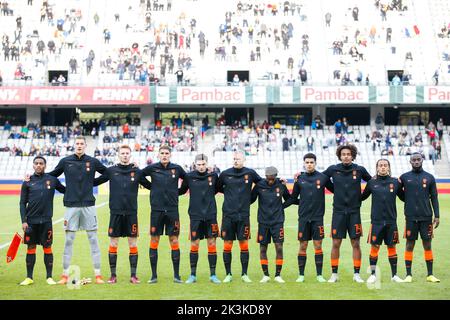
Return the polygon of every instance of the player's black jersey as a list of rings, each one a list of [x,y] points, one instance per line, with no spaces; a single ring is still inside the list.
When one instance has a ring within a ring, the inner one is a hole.
[[[41,175],[33,174],[28,182],[23,182],[21,189],[20,204],[20,212],[22,223],[26,222],[29,224],[39,224],[51,221],[53,214],[53,202],[55,189],[62,193],[64,193],[66,189],[60,182],[58,179],[53,176],[45,173]]]
[[[298,176],[294,184],[293,190],[290,199],[285,203],[285,207],[297,203],[299,204],[298,212],[299,220],[306,221],[322,221],[325,211],[325,188],[333,192],[333,185],[328,176],[317,171],[310,173],[304,172]],[[299,196],[300,196],[300,200],[298,201]]]
[[[361,197],[363,201],[367,199],[372,194],[371,211],[371,222],[374,224],[395,224],[397,219],[396,200],[397,196],[404,201],[404,195],[401,184],[398,179],[387,176],[377,176],[375,178],[370,180],[367,184]]]
[[[217,207],[215,197],[215,195],[218,191],[218,175],[215,173],[210,173],[206,172],[202,173],[196,170],[186,174],[183,180],[183,182],[179,190],[179,195],[186,193],[189,189],[189,198],[190,196],[188,212],[191,220],[207,220],[216,218],[217,214]]]
[[[165,167],[160,162],[147,166],[143,171],[144,176],[151,176],[152,190],[150,194],[151,211],[178,212],[178,183],[180,178],[183,179],[186,173],[181,166],[169,162]]]
[[[361,205],[361,181],[363,180],[367,182],[372,178],[365,168],[356,164],[347,165],[337,164],[338,165],[333,165],[327,168],[323,173],[329,177],[330,177],[334,186],[333,211],[335,213],[350,213],[359,212]]]
[[[87,207],[95,205],[95,198],[93,194],[93,184],[95,176],[95,172],[104,173],[106,168],[98,159],[85,155],[78,157],[75,153],[60,160],[58,164],[53,171],[52,171],[47,174],[57,177],[64,173],[66,186],[66,192],[64,195],[64,206],[69,207]]]
[[[290,198],[289,192],[285,185],[282,184],[279,179],[276,179],[273,185],[269,185],[267,180],[263,179],[256,184],[253,189],[251,195],[251,203],[255,202],[258,197],[258,223],[266,225],[280,224],[284,223],[285,218],[282,199],[287,200]]]
[[[252,169],[244,167],[240,169],[232,168],[225,170],[220,174],[218,186],[219,186],[219,191],[224,193],[224,200],[222,208],[224,218],[225,217],[231,217],[239,220],[248,217],[250,213],[251,196],[252,184],[260,181],[261,177]]]
[[[94,186],[104,183],[109,181],[109,205],[111,214],[129,215],[136,214],[138,209],[137,200],[139,184],[150,190],[152,185],[143,175],[142,171],[135,167],[131,164],[127,165],[118,164],[107,168],[107,169],[102,175],[94,180]]]
[[[400,179],[403,185],[405,195],[404,212],[407,220],[414,220],[421,221],[428,220],[433,217],[433,211],[435,217],[439,219],[439,210],[438,193],[434,176],[422,169],[416,171],[414,170],[407,172],[400,176]]]

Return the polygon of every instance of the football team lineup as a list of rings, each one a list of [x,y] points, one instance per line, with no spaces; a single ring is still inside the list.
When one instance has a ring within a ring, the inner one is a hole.
[[[433,273],[433,253],[431,245],[435,230],[439,225],[439,205],[435,178],[422,169],[423,156],[418,153],[411,155],[411,170],[396,178],[390,177],[390,162],[385,158],[376,162],[376,174],[372,177],[365,168],[354,163],[357,151],[353,144],[338,147],[336,154],[339,164],[329,166],[323,173],[316,171],[316,155],[309,153],[304,155],[302,172],[296,175],[292,193],[287,189],[285,180],[277,178],[278,170],[274,167],[267,167],[263,179],[254,170],[244,166],[246,156],[241,152],[234,152],[233,166],[219,174],[209,169],[207,156],[199,153],[195,158],[195,169],[188,173],[170,161],[172,151],[166,145],[159,148],[159,161],[141,170],[131,162],[131,150],[126,144],[119,148],[119,164],[106,168],[96,159],[85,154],[86,142],[82,136],[75,139],[75,154],[62,159],[53,171],[46,173],[46,160],[42,157],[36,157],[33,162],[34,174],[26,177],[22,187],[20,199],[20,215],[24,235],[23,243],[27,245],[25,260],[27,275],[19,286],[28,286],[34,283],[34,267],[36,263],[36,247],[42,245],[44,253],[45,278],[48,285],[61,284],[71,288],[91,282],[90,278],[81,278],[72,264],[72,257],[77,231],[86,230],[95,277],[95,284],[120,284],[118,274],[123,274],[126,263],[118,259],[119,238],[127,237],[129,252],[129,283],[138,284],[142,281],[137,277],[138,255],[138,191],[140,185],[150,190],[150,230],[149,257],[151,270],[150,285],[166,282],[193,284],[197,282],[197,270],[201,240],[206,239],[209,282],[216,284],[237,282],[232,270],[240,260],[240,282],[248,284],[273,282],[287,286],[289,282],[308,284],[304,275],[314,271],[307,267],[307,249],[310,242],[314,252],[313,259],[317,283],[341,283],[340,273],[348,274],[349,261],[340,261],[341,252],[351,251],[353,268],[352,281],[374,287],[381,282],[378,258],[380,248],[386,244],[390,273],[390,282],[395,283],[413,283],[412,261],[416,242],[420,236],[424,253],[426,271],[418,263],[414,282],[441,282]],[[110,277],[105,282],[101,272],[102,257],[99,241],[97,210],[109,203],[108,254]],[[256,250],[249,242],[251,232],[250,211],[253,202],[258,202],[257,215],[256,241],[259,245],[259,263],[263,278],[254,282],[249,275],[250,253]],[[53,236],[61,237],[63,233],[53,232],[53,224],[64,222],[64,245],[62,249],[63,272],[59,281],[53,280]],[[286,235],[297,228],[297,279],[284,280],[282,275],[287,240],[290,260],[294,246]],[[397,245],[400,241],[397,207],[404,204],[405,226],[404,266],[407,276],[403,278],[398,275]],[[185,232],[189,234],[189,275],[185,281],[180,275],[181,254],[179,248],[188,246],[178,239]],[[166,241],[159,241],[162,235],[168,236],[173,273],[172,280],[168,279],[169,263],[160,261],[164,268],[158,270],[158,253],[161,257]],[[64,194],[65,216],[52,222],[55,189]],[[95,206],[93,187],[109,181],[109,201]],[[216,272],[218,249],[217,237],[222,239],[222,254],[225,277],[220,280]],[[188,223],[180,217],[180,196],[188,192]],[[14,260],[22,238],[18,235],[9,245],[7,256],[10,262]],[[329,248],[331,275],[327,280],[323,275],[324,247]],[[368,224],[369,255],[362,253],[363,224]],[[274,278],[269,271],[269,257],[273,253],[268,249],[270,242],[274,243],[275,255]],[[216,193],[224,193],[220,229],[216,198]],[[368,278],[364,280],[361,273],[362,260],[369,258]],[[298,223],[285,225],[285,221],[293,222],[292,217],[285,218],[285,210],[297,213]],[[368,197],[372,198],[369,213],[361,213],[361,205]],[[325,212],[332,196],[332,213],[330,223],[325,223]],[[240,250],[239,259],[232,260],[233,243],[237,240]],[[57,178],[63,172],[65,176],[65,187]],[[189,231],[180,231],[180,225],[189,224]],[[341,244],[348,234],[350,246]],[[326,196],[324,190],[328,190],[334,195]],[[363,191],[361,186],[362,181],[367,182]],[[327,244],[328,231],[332,242]],[[95,179],[96,172],[102,174]],[[83,274],[88,274],[83,266]]]

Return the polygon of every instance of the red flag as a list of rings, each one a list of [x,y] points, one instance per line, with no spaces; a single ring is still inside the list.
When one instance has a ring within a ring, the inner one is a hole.
[[[16,232],[12,240],[8,250],[6,259],[8,264],[9,263],[12,262],[15,258],[17,254],[19,247],[23,240],[21,236]]]

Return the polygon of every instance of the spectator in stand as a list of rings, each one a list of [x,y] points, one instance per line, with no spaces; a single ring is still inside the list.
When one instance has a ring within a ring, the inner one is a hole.
[[[127,122],[122,126],[123,136],[125,138],[129,138],[130,130],[128,122]]]
[[[380,114],[382,113],[378,113],[375,120],[376,128],[378,130],[382,130],[384,127],[384,119],[382,115]]]
[[[307,147],[307,151],[309,152],[313,152],[314,148],[314,139],[310,134],[306,139]]]
[[[11,131],[12,126],[11,125],[7,119],[4,125],[4,131]]]
[[[282,150],[285,151],[289,151],[289,138],[288,140],[287,136],[284,136],[282,140]]]
[[[341,119],[338,119],[335,123],[334,125],[335,129],[335,134],[337,135],[342,133],[342,123]]]

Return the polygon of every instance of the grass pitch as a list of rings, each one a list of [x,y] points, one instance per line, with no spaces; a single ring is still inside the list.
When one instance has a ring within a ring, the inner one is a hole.
[[[311,243],[309,247],[305,283],[301,284],[295,283],[298,274],[297,257],[298,248],[297,233],[297,206],[292,206],[286,210],[283,278],[286,284],[269,283],[259,284],[262,274],[259,262],[259,246],[256,242],[257,223],[256,219],[257,205],[252,205],[251,218],[252,224],[251,229],[249,277],[254,281],[250,284],[243,284],[240,279],[241,270],[238,244],[234,243],[232,269],[234,277],[231,284],[212,285],[209,281],[209,271],[206,242],[201,242],[197,275],[199,281],[192,285],[172,283],[173,272],[167,236],[162,236],[159,250],[158,273],[158,283],[153,285],[146,283],[151,274],[148,254],[149,236],[149,215],[150,209],[148,196],[143,195],[139,197],[139,220],[140,226],[138,276],[141,280],[141,284],[133,285],[129,283],[128,245],[126,239],[121,239],[119,244],[117,270],[119,282],[115,285],[100,285],[90,284],[71,290],[64,286],[48,286],[45,282],[45,271],[42,248],[38,247],[34,277],[35,283],[27,287],[21,287],[17,284],[26,277],[25,257],[26,246],[22,245],[14,263],[6,264],[6,255],[7,247],[0,249],[0,299],[47,299],[51,300],[74,299],[159,299],[167,300],[186,299],[349,299],[450,299],[450,276],[448,272],[448,264],[450,253],[447,242],[450,231],[448,216],[450,209],[450,195],[440,195],[441,225],[435,232],[433,243],[434,259],[434,274],[441,279],[441,283],[435,284],[425,282],[426,268],[423,256],[423,249],[419,240],[414,251],[413,272],[414,282],[409,284],[395,284],[390,282],[390,271],[386,247],[380,250],[379,263],[382,280],[379,289],[369,289],[367,285],[352,282],[353,266],[349,239],[343,241],[339,266],[340,282],[335,284],[317,283],[315,279],[314,251]],[[11,241],[14,232],[19,231],[21,226],[18,206],[19,196],[0,196],[0,246]],[[183,281],[190,275],[189,257],[190,243],[188,239],[189,219],[187,214],[188,196],[181,196],[180,201],[181,233],[180,238],[181,260],[180,271]],[[78,232],[75,242],[72,264],[81,267],[81,277],[94,277],[89,245],[85,232]],[[102,273],[107,280],[109,276],[107,227],[109,223],[109,210],[107,203],[98,209],[99,227],[99,240],[102,253]],[[64,234],[62,223],[54,224],[54,279],[58,280],[62,270],[62,256],[64,244]],[[370,246],[365,242],[370,223],[370,200],[363,203],[362,211],[363,231],[362,246],[363,258],[361,272],[363,279],[367,279],[368,258]],[[324,240],[324,277],[328,278],[331,272],[330,263],[331,238],[327,236]],[[225,273],[222,257],[223,242],[218,238],[218,253],[217,274],[220,279],[224,279]],[[401,239],[398,249],[398,274],[403,278],[405,274],[403,257],[405,240]],[[53,221],[60,219],[64,213],[61,196],[55,198],[54,216]],[[331,217],[331,196],[327,196],[327,207],[325,219],[325,233],[329,236]],[[269,245],[269,269],[272,277],[274,276],[275,256],[273,245]],[[398,222],[400,234],[404,233],[404,220],[402,204],[399,200],[398,207],[399,218]],[[105,204],[107,196],[98,196],[97,205]],[[222,205],[222,196],[217,196],[218,208]]]

